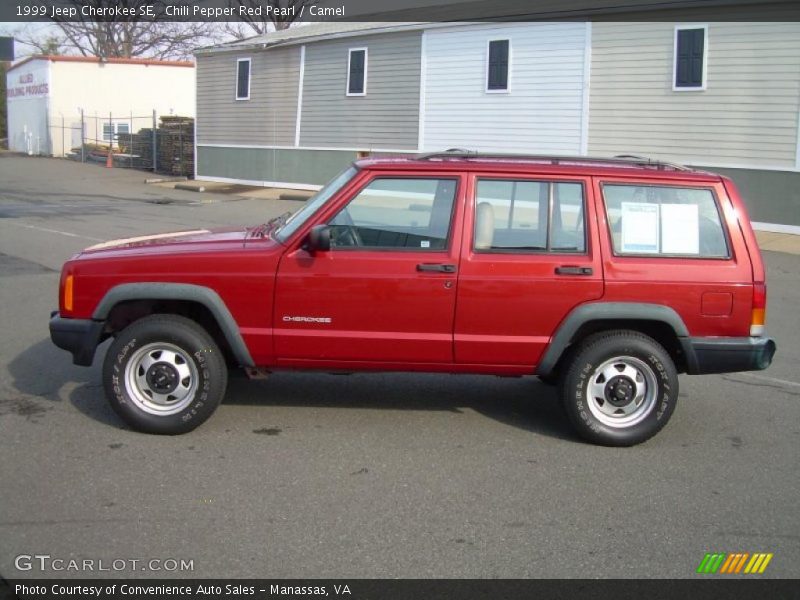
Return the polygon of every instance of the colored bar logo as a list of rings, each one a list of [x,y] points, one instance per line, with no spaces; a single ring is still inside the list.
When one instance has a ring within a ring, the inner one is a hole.
[[[767,567],[773,557],[773,553],[707,553],[698,567],[696,572],[702,574],[763,574]]]

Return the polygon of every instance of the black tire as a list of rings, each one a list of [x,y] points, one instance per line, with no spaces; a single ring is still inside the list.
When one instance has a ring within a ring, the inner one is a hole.
[[[579,345],[570,361],[565,365],[560,392],[565,411],[580,436],[593,443],[608,446],[630,446],[642,443],[653,436],[665,426],[675,409],[679,388],[677,372],[672,360],[663,347],[650,337],[635,331],[620,330],[599,333],[589,337]]]
[[[136,321],[120,332],[108,350],[103,367],[103,381],[107,397],[114,411],[130,426],[142,432],[160,434],[180,434],[192,431],[212,415],[224,396],[227,384],[227,370],[224,357],[208,332],[194,321],[178,315],[151,315]]]

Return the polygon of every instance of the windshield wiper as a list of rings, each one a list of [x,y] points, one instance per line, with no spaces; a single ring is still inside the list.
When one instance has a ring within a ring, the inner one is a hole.
[[[253,236],[264,237],[284,224],[288,218],[292,215],[292,212],[288,211],[280,215],[271,219],[267,222],[253,229],[252,234]]]

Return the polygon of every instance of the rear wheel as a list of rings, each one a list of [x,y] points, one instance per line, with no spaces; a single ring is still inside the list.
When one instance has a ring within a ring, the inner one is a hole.
[[[116,413],[133,428],[147,433],[176,434],[188,432],[200,425],[213,413],[223,398],[227,383],[227,371],[224,358],[211,336],[198,323],[177,315],[152,315],[136,321],[119,333],[108,351],[103,368],[103,379],[107,397]]]
[[[663,347],[650,337],[634,331],[612,331],[593,335],[580,344],[566,368],[561,384],[561,395],[565,410],[578,433],[587,440],[597,444],[613,446],[631,446],[647,440],[663,428],[671,416],[678,396],[678,377],[673,361]]]

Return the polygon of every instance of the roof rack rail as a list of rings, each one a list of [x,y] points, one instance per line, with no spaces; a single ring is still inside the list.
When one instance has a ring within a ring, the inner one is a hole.
[[[548,161],[552,164],[571,163],[620,164],[652,167],[658,169],[671,169],[681,171],[693,171],[688,167],[675,163],[661,161],[635,155],[619,155],[612,157],[564,156],[504,153],[484,153],[482,152],[453,148],[442,152],[424,153],[416,156],[415,160],[458,159],[527,159],[539,161]]]
[[[638,161],[643,164],[651,164],[655,166],[665,166],[681,171],[692,171],[693,169],[682,164],[659,160],[655,160],[648,157],[643,157],[639,155],[625,154],[620,155],[615,155],[613,159],[630,160]]]
[[[419,154],[415,156],[415,160],[426,160],[449,157],[456,158],[461,158],[479,156],[480,154],[476,151],[458,148],[451,148],[443,151]]]

